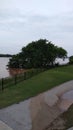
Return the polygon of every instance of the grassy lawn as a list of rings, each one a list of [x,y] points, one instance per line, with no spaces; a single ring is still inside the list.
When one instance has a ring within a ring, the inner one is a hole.
[[[69,66],[60,67],[48,70],[37,75],[29,79],[17,84],[18,85],[11,86],[3,90],[5,91],[1,92],[0,93],[0,108],[2,108],[10,105],[15,103],[19,103],[19,102],[24,100],[28,98],[36,95],[40,93],[50,89],[54,87],[55,87],[55,86],[70,80],[73,80],[73,65]]]
[[[71,105],[69,109],[67,111],[63,113],[61,117],[64,119],[65,123],[65,129],[63,130],[66,130],[71,127],[73,127],[73,105]]]

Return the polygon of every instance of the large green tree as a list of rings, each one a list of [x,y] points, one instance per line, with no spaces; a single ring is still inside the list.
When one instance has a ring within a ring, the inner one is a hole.
[[[23,47],[20,53],[16,55],[13,56],[10,60],[9,65],[10,67],[14,67],[15,69],[15,67],[20,68],[20,67],[25,68],[33,68],[46,67],[50,65],[53,66],[54,62],[57,57],[63,58],[67,56],[67,54],[66,50],[65,50],[62,48],[60,48],[56,46],[47,40],[45,39],[40,39],[40,40],[29,43],[26,47]]]

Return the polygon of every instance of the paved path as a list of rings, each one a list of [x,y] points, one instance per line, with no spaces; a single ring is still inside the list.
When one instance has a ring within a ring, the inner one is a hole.
[[[9,126],[4,123],[5,122],[0,121],[0,130],[12,130]]]
[[[43,130],[41,129],[45,130],[45,128],[57,118],[61,113],[61,111],[58,105],[57,104],[58,100],[59,102],[59,97],[65,92],[70,90],[73,89],[73,81],[68,81],[70,82],[65,83],[54,88],[48,91],[38,95],[39,96],[34,97],[19,103],[20,104],[15,104],[6,108],[2,109],[0,109],[0,120],[2,121],[14,130]],[[0,128],[0,130],[3,130],[5,129],[1,129],[1,125]]]
[[[73,130],[73,127],[72,127],[67,130]]]
[[[1,110],[0,111],[0,119],[3,121],[12,128],[14,129],[12,130],[30,130],[31,128],[31,122],[30,111],[29,107],[30,103],[30,99],[28,100],[27,100],[18,104],[13,105],[9,107],[5,108]]]

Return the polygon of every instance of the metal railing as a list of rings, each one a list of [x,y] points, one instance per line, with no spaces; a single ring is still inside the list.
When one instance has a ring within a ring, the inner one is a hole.
[[[13,85],[16,85],[18,83],[28,79],[40,73],[41,72],[45,71],[45,69],[32,69],[32,70],[19,74],[17,74],[12,77],[8,77],[0,79],[0,91],[3,91],[4,89]]]

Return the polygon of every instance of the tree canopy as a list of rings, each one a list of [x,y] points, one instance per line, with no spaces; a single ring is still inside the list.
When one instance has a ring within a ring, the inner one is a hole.
[[[70,56],[69,58],[70,64],[73,64],[73,56]]]
[[[37,41],[34,41],[30,43],[25,47],[22,48],[21,52],[16,55],[13,55],[9,62],[9,66],[15,68],[36,68],[45,67],[53,65],[55,60],[57,57],[64,58],[67,56],[67,51],[61,47],[56,46],[51,42],[47,41],[49,40],[43,39],[41,39]]]

